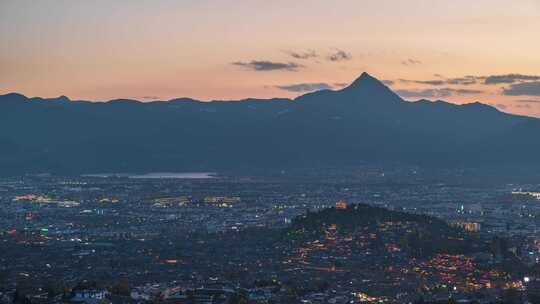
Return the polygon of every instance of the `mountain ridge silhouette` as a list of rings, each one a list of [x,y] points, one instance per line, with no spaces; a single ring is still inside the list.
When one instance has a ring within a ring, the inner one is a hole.
[[[540,119],[501,112],[495,108],[478,102],[462,105],[456,105],[442,101],[405,101],[384,84],[367,73],[363,73],[347,87],[339,90],[325,90],[308,93],[292,99],[283,98],[204,102],[189,98],[177,98],[166,101],[142,102],[130,99],[117,99],[105,102],[72,101],[64,96],[53,98],[30,98],[14,93],[0,95],[0,170],[8,174],[43,172],[71,173],[203,170],[227,170],[237,168],[283,168],[323,166],[355,166],[361,163],[399,163],[443,167],[512,164],[527,165],[539,165],[540,145],[534,139],[540,132]]]

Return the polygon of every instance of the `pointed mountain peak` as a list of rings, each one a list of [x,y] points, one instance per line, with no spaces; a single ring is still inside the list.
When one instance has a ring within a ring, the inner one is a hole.
[[[347,87],[345,88],[348,89],[366,87],[386,87],[383,83],[376,78],[372,76],[366,72],[363,72],[360,76]]]
[[[389,88],[381,81],[367,73],[363,72],[360,76],[349,85],[340,91],[341,92],[352,97],[356,99],[360,98],[365,99],[382,102],[393,102],[402,101],[402,99]]]
[[[370,81],[374,81],[377,80],[377,79],[366,72],[362,72],[362,73],[354,82]]]

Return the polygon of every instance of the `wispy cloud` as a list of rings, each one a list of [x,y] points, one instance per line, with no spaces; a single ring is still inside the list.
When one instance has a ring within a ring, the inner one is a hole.
[[[413,80],[403,79],[399,79],[400,82],[409,83],[423,84],[427,85],[440,86],[445,84],[445,81],[441,80]]]
[[[319,57],[318,53],[314,50],[300,51],[300,52],[288,50],[287,51],[283,51],[287,54],[296,59],[301,59],[303,60],[315,58]]]
[[[450,78],[446,78],[439,74],[433,75],[439,79],[432,80],[412,80],[400,79],[400,81],[407,82],[414,82],[419,84],[434,85],[469,85],[481,83],[486,85],[505,84],[511,84],[519,82],[525,82],[536,81],[540,80],[540,75],[527,75],[515,73],[511,74],[495,75],[481,76],[477,76],[469,75],[462,77]],[[408,65],[413,64],[408,61],[404,61],[403,64]]]
[[[473,76],[469,75],[467,76],[455,78],[451,78],[445,79],[445,81],[447,84],[456,85],[469,85],[476,84],[479,80],[480,79],[476,76]]]
[[[279,88],[279,89],[291,92],[309,92],[328,89],[332,89],[331,85],[327,83],[298,83],[300,84],[280,85],[275,87]]]
[[[444,97],[439,94],[438,90],[432,89],[416,90],[400,89],[395,91],[395,93],[404,98],[417,97],[423,98]]]
[[[335,49],[334,52],[330,53],[326,58],[330,61],[335,62],[351,60],[352,59],[352,55],[349,53],[343,50],[339,49]]]
[[[428,85],[436,86],[449,85],[468,85],[475,84],[479,81],[477,76],[468,76],[457,78],[449,78],[447,79],[438,74],[435,76],[442,79],[422,80],[397,79],[401,82],[408,83],[412,83]]]
[[[444,88],[439,89],[432,89],[414,90],[410,90],[404,89],[396,90],[395,92],[402,97],[407,98],[411,97],[430,98],[438,98],[447,97],[453,95],[471,95],[483,93],[483,91],[479,90],[462,89]]]
[[[406,66],[410,66],[422,64],[423,63],[419,60],[413,59],[414,58],[409,58],[407,59],[402,61],[401,64]]]
[[[514,106],[517,108],[525,109],[529,109],[533,107],[529,104],[518,104]]]
[[[445,89],[451,91],[449,92],[455,93],[461,95],[476,94],[480,94],[484,92],[482,90],[468,89],[447,89],[449,88]]]
[[[304,66],[293,62],[282,63],[284,62],[276,62],[264,60],[251,60],[253,61],[245,62],[239,61],[237,62],[233,62],[232,65],[239,66],[250,70],[257,71],[273,71],[277,70],[292,71],[296,71]]]
[[[540,104],[540,100],[534,99],[521,99],[523,100],[518,100],[515,102],[522,103],[527,103],[536,104]]]
[[[535,81],[540,80],[540,76],[536,75],[511,74],[508,74],[504,75],[492,75],[485,77],[485,79],[484,83],[489,85],[494,84],[508,84],[523,81]]]
[[[522,82],[524,83],[519,83],[513,84],[508,88],[503,88],[503,95],[512,96],[540,96],[540,82]]]

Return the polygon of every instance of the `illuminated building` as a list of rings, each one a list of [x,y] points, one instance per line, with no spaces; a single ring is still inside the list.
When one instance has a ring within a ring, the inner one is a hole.
[[[480,231],[481,227],[481,224],[476,222],[456,222],[452,224],[453,226],[458,227],[467,231],[472,232],[476,232]]]
[[[536,199],[540,200],[540,192],[531,192],[517,191],[513,191],[512,193],[513,195],[530,196],[536,198]]]
[[[347,209],[347,203],[343,200],[341,200],[337,202],[336,205],[335,204],[336,209]]]

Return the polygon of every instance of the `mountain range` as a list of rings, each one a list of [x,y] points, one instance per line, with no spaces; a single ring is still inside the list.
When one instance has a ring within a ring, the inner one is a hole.
[[[229,170],[238,168],[281,169],[320,166],[354,166],[367,163],[399,163],[439,167],[517,165],[540,165],[540,119],[508,114],[480,102],[458,105],[442,101],[421,100],[414,102],[405,101],[381,82],[364,72],[357,80],[341,90],[323,90],[303,95],[293,99],[253,99],[203,102],[187,98],[149,102],[121,99],[101,103],[84,101],[72,101],[64,96],[50,99],[30,98],[14,93],[0,96],[0,171],[5,174],[15,174],[44,172],[77,174],[81,173],[150,171],[171,172],[198,170]]]

